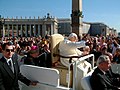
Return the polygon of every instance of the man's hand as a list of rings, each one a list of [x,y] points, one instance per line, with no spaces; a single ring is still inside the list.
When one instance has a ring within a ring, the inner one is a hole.
[[[30,85],[35,86],[37,85],[38,81],[32,81],[31,80]]]

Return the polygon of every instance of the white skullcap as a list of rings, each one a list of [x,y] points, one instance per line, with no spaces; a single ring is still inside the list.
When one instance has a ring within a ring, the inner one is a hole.
[[[68,39],[72,37],[76,37],[77,39],[77,35],[75,33],[71,33],[68,37]]]

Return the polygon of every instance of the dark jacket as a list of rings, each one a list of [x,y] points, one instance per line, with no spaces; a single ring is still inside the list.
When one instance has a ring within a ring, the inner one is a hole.
[[[39,66],[39,60],[38,59],[31,56],[32,55],[27,54],[27,56],[28,57],[24,58],[24,64],[32,65]]]
[[[40,67],[43,63],[45,67],[49,68],[53,67],[52,66],[51,53],[45,52],[41,54],[38,58],[39,58],[39,61]]]
[[[111,62],[117,62],[115,63],[120,64],[120,55],[117,56],[116,54],[113,58],[113,61]]]
[[[18,64],[17,60],[14,58],[12,58],[14,69],[14,74],[8,65],[4,57],[3,56],[0,60],[0,90],[19,90],[18,80],[19,80],[27,85],[31,84],[30,83],[30,80],[29,80],[25,77],[22,75],[21,75]]]
[[[118,88],[120,85],[120,81],[117,81],[117,77],[120,77],[120,75],[116,74],[114,74],[111,70],[111,68],[108,72],[107,71],[105,75],[99,68],[96,68],[92,75],[90,79],[90,85],[91,83],[92,90],[118,90]],[[119,85],[116,84],[119,83]]]
[[[52,66],[51,55],[50,53],[45,53],[45,52],[41,54],[36,58],[33,57],[28,54],[26,58],[22,61],[24,61],[24,64],[33,65],[42,67],[46,67],[50,68]]]

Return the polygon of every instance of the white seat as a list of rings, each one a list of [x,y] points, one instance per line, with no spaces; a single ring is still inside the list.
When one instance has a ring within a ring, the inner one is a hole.
[[[52,36],[51,34],[50,41],[50,47],[51,51],[52,63],[56,62],[57,60],[58,62],[59,57],[54,57],[53,53],[54,54],[59,54],[59,50],[58,49],[60,41],[64,40],[64,37],[60,34],[53,34]]]
[[[59,71],[60,75],[60,85],[65,86],[69,85],[68,84],[67,78],[68,74],[68,68],[64,66],[60,63],[59,58],[62,57],[59,53],[58,47],[59,49],[59,43],[64,40],[64,37],[60,34],[53,34],[52,36],[51,34],[50,40],[50,44],[51,52],[52,62],[54,66],[54,62],[55,63],[59,64],[52,67],[56,69]],[[70,74],[71,79],[70,82],[70,87],[72,87],[72,69],[70,72],[71,76]]]

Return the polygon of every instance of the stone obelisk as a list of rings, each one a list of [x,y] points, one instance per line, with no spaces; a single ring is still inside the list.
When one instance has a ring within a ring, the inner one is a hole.
[[[82,35],[82,25],[83,27],[82,22],[82,17],[83,19],[82,10],[82,0],[72,0],[72,12],[71,16],[72,24],[71,23],[72,28],[72,32],[76,33],[78,35]]]

